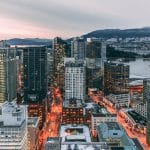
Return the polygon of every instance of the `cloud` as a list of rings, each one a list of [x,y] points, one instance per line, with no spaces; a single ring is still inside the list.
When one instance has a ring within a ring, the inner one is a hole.
[[[113,28],[124,27],[122,28],[137,26],[148,25],[150,22],[150,18],[146,14],[150,13],[150,11],[147,4],[150,4],[149,0],[138,0],[140,1],[134,0],[130,1],[130,0],[123,1],[119,0],[75,0],[77,1],[71,0],[58,0],[60,1],[54,0],[0,0],[0,22],[6,18],[12,20],[12,22],[21,26],[27,26],[22,28],[25,30],[32,30],[35,26],[35,32],[43,31],[44,33],[49,32],[54,35],[54,33],[60,34],[62,36],[70,36],[82,34],[89,31],[97,29],[106,28]],[[1,27],[0,31],[2,34],[2,29],[5,23]],[[140,17],[141,21],[138,21]]]

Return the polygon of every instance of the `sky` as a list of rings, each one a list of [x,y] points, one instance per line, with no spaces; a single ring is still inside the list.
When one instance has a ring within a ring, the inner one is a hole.
[[[92,31],[102,29],[118,28],[122,29],[131,28],[137,28],[150,26],[150,0],[0,0],[0,39],[19,38],[27,38],[25,37],[31,38],[35,37],[40,38],[53,38],[59,36],[64,38],[68,38],[74,36],[79,36]]]

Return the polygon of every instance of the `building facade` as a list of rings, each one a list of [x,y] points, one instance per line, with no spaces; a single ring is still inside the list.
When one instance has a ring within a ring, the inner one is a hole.
[[[86,82],[86,73],[84,64],[79,62],[67,62],[65,65],[65,100],[68,100],[73,98],[78,99],[85,100],[85,95],[86,85],[85,80]]]
[[[104,93],[106,96],[110,96],[110,98],[117,107],[124,106],[128,106],[129,104],[129,66],[127,65],[122,64],[118,63],[106,62],[104,64]]]
[[[104,62],[106,59],[106,45],[101,39],[95,38],[88,38],[86,44],[86,57],[87,77],[87,87],[90,88],[95,88],[102,89],[103,87],[103,80]]]
[[[75,38],[74,38],[71,44],[71,57],[74,57],[75,59],[84,60],[86,55],[86,43],[84,39],[77,37]]]
[[[26,104],[35,103],[41,103],[44,98],[46,97],[47,91],[47,49],[44,47],[27,47],[23,49],[23,54],[24,80],[24,100]]]
[[[150,79],[146,79],[148,80],[144,80],[144,101],[148,102],[147,103],[147,123],[146,136],[146,140],[148,145],[150,145],[150,110],[149,112],[150,108]]]
[[[9,101],[14,99],[15,97],[16,99],[17,93],[17,66],[16,51],[15,49],[5,48],[0,48],[0,103],[2,103],[8,100]]]
[[[26,106],[18,106],[14,101],[12,102],[5,102],[0,108],[0,150],[21,150],[26,150],[28,149],[27,140],[27,119]]]

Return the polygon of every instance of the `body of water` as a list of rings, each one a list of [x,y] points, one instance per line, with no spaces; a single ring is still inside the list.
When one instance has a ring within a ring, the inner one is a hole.
[[[133,77],[142,78],[150,78],[150,59],[145,59],[139,58],[134,61],[131,61],[124,64],[128,64],[130,67],[130,78],[135,78]]]

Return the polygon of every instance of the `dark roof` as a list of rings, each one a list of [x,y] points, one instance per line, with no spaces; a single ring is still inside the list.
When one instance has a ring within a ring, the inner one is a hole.
[[[137,138],[132,138],[132,139],[136,146],[138,150],[144,150],[144,149]]]

